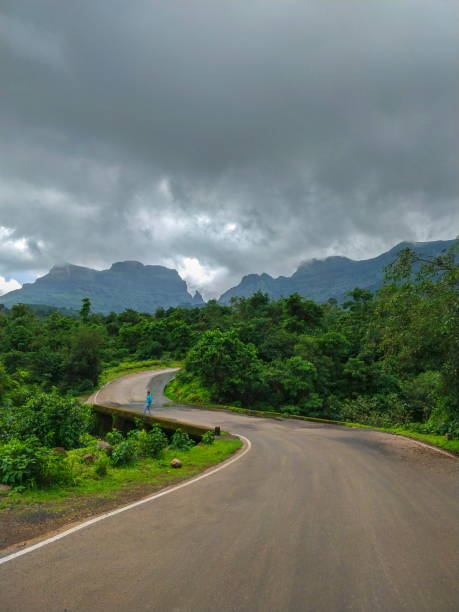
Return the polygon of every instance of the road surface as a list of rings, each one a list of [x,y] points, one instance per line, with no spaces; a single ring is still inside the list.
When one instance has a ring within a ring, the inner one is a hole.
[[[240,433],[250,439],[253,447],[242,458],[209,477],[140,506],[101,521],[39,549],[0,565],[0,612],[405,612],[459,612],[459,461],[406,440],[377,432],[297,421],[263,419],[180,406],[165,407],[160,391],[170,373],[157,373],[151,383],[158,414]],[[98,401],[129,405],[141,411],[143,396],[153,373],[143,373],[112,383],[99,393]]]

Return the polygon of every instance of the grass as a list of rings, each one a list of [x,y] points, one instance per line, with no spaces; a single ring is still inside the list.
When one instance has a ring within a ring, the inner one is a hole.
[[[100,385],[103,385],[116,378],[129,374],[146,370],[155,370],[165,368],[178,367],[182,367],[182,362],[171,360],[149,360],[145,361],[132,361],[122,362],[116,366],[104,369],[101,374],[100,379]]]
[[[349,427],[376,430],[412,438],[440,448],[459,455],[459,440],[447,440],[443,435],[426,434],[410,430],[401,426],[387,427],[380,427],[358,423],[317,418],[304,416],[288,415],[284,413],[269,411],[260,411],[225,405],[214,404],[210,402],[207,393],[194,381],[182,384],[177,377],[167,385],[164,392],[166,397],[176,402],[185,402],[189,404],[203,407],[213,410],[222,410],[234,412],[251,416],[269,418],[291,418],[297,420],[301,420],[338,425]]]
[[[238,438],[215,440],[214,444],[194,446],[189,451],[182,451],[166,449],[160,459],[147,458],[141,459],[124,466],[116,467],[109,466],[107,475],[98,478],[92,465],[79,464],[80,473],[74,486],[60,487],[51,487],[44,489],[27,489],[21,492],[12,491],[5,495],[0,496],[0,511],[16,509],[33,504],[44,504],[51,505],[54,510],[59,510],[63,502],[68,503],[76,502],[83,497],[90,496],[96,496],[100,498],[115,498],[118,492],[148,484],[153,488],[159,488],[188,478],[226,459],[241,447],[242,443]],[[183,468],[175,469],[170,466],[170,462],[175,456],[183,462]],[[69,456],[78,454],[79,448],[75,451],[70,451]]]

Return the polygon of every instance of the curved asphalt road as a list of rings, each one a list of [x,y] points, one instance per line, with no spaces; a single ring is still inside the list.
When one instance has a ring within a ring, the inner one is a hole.
[[[459,461],[408,441],[376,432],[295,421],[260,419],[181,406],[163,407],[160,388],[173,373],[157,373],[151,383],[157,401],[155,409],[162,415],[223,428],[246,436],[253,442],[251,452],[218,473],[160,498],[90,526],[49,545],[0,565],[0,612],[386,612],[459,612]],[[141,407],[145,389],[153,373],[142,373],[112,383],[99,393],[98,401]]]

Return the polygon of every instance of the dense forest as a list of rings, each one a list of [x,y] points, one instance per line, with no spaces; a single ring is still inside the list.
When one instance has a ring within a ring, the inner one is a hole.
[[[90,413],[75,398],[96,388],[102,369],[130,361],[156,359],[183,359],[185,367],[172,386],[184,398],[301,415],[338,419],[375,425],[410,424],[411,429],[459,437],[459,270],[456,243],[449,252],[439,257],[422,260],[408,249],[401,252],[396,262],[388,267],[385,285],[374,295],[357,287],[341,305],[332,299],[320,305],[294,294],[273,302],[262,292],[245,299],[234,299],[227,307],[210,300],[204,307],[159,309],[152,315],[131,310],[105,315],[92,313],[90,301],[84,298],[80,312],[74,315],[34,310],[22,304],[0,311],[0,443],[36,435],[42,444],[76,447],[80,435],[89,429]]]
[[[295,295],[271,303],[265,294],[258,293],[249,298],[233,300],[232,306],[225,308],[212,304],[196,315],[199,321],[189,322],[193,332],[199,330],[186,357],[186,368],[173,385],[183,397],[287,413],[344,420],[379,426],[408,425],[412,431],[445,434],[452,438],[459,438],[459,270],[457,255],[459,246],[457,241],[444,256],[422,259],[409,249],[401,251],[396,261],[387,268],[385,284],[376,294],[357,288],[349,293],[349,299],[340,304],[332,299],[320,305]]]

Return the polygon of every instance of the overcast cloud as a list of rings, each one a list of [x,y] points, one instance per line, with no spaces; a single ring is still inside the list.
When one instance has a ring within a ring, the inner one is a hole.
[[[0,10],[0,132],[0,294],[13,281],[34,278],[56,263],[69,262],[101,268],[119,260],[132,259],[173,267],[208,297],[220,294],[250,272],[290,275],[302,260],[338,253],[359,259],[374,256],[402,240],[453,239],[459,232],[458,179],[458,3],[454,0],[333,1],[323,0],[142,1],[106,0],[51,2],[39,0],[3,1]]]

